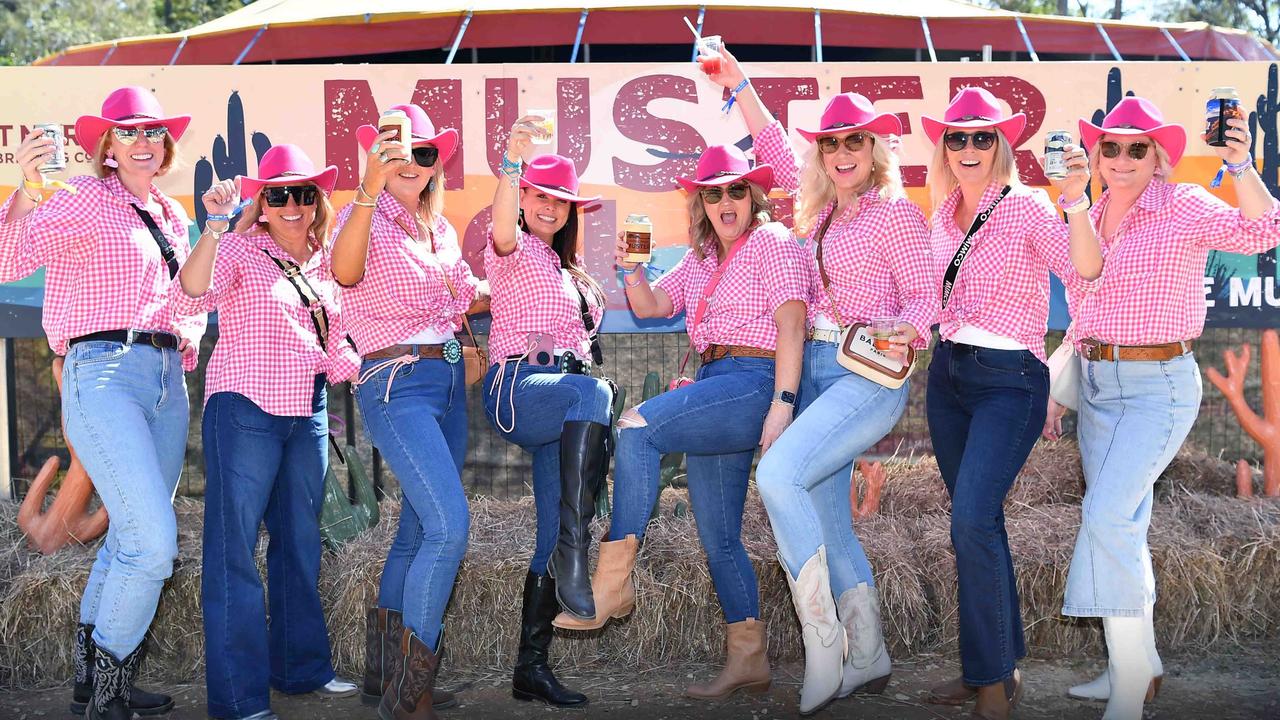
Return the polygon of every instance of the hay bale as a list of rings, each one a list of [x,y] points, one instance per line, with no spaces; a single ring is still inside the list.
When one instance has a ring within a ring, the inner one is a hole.
[[[1234,496],[1236,489],[1236,478],[1234,465],[1220,458],[1209,455],[1202,450],[1188,445],[1184,445],[1161,475],[1156,487],[1157,497],[1163,500],[1180,493],[1188,492],[1219,496]]]

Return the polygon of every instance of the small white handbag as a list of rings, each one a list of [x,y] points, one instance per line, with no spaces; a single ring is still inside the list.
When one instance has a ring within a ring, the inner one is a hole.
[[[1077,410],[1079,394],[1081,367],[1080,358],[1073,344],[1064,341],[1049,357],[1047,363],[1050,375],[1050,395],[1057,403],[1071,410]]]

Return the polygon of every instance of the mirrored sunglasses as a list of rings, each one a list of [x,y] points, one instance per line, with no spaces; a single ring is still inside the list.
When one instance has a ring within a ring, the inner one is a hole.
[[[152,143],[162,142],[169,132],[167,126],[154,126],[145,128],[137,127],[118,126],[111,129],[114,135],[122,144],[131,145],[137,141],[140,133],[145,136],[148,141]]]
[[[972,133],[954,132],[944,135],[944,141],[947,149],[956,152],[964,150],[971,138],[975,149],[982,151],[989,150],[994,144],[997,136],[991,131],[977,131]]]
[[[747,197],[750,191],[748,183],[744,182],[736,182],[727,186],[727,188],[719,187],[704,187],[700,189],[700,194],[703,200],[710,204],[720,203],[727,189],[729,197],[734,200],[741,200]]]
[[[275,208],[283,207],[287,205],[289,197],[293,197],[295,204],[302,206],[313,206],[317,200],[318,188],[314,185],[290,185],[288,186],[269,186],[263,189],[263,197],[267,206]]]
[[[854,132],[847,135],[842,139],[834,136],[825,136],[817,138],[816,143],[820,152],[824,154],[831,154],[836,152],[841,144],[851,152],[858,152],[864,148],[867,138],[863,132]]]

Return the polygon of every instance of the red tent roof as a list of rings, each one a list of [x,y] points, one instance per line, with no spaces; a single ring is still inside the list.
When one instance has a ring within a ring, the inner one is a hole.
[[[580,21],[585,17],[581,42],[596,44],[678,44],[692,41],[681,17],[696,18],[705,7],[704,30],[731,38],[734,43],[811,46],[815,43],[815,13],[819,11],[824,47],[926,48],[926,23],[935,49],[977,51],[989,44],[997,52],[1026,52],[1028,40],[1037,52],[1111,55],[1108,39],[1123,58],[1179,57],[1175,44],[1191,59],[1274,60],[1278,55],[1270,45],[1246,32],[1195,23],[1137,23],[1014,13],[983,8],[954,0],[912,0],[911,11],[890,9],[883,0],[707,0],[694,3],[656,3],[643,0],[439,0],[428,10],[420,0],[259,0],[241,9],[182,33],[137,37],[73,47],[35,63],[58,65],[104,65],[225,64],[332,58],[451,47],[461,31],[461,49],[539,45],[574,45]]]

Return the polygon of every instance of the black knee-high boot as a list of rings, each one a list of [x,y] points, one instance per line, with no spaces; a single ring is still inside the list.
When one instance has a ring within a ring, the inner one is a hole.
[[[556,597],[556,581],[550,577],[529,572],[524,583],[522,619],[518,655],[513,675],[513,697],[520,700],[539,700],[556,706],[579,706],[587,703],[588,699],[580,693],[565,688],[557,679],[548,664],[549,646],[553,636],[552,620],[560,610]]]
[[[589,526],[595,512],[595,499],[607,464],[606,443],[610,427],[600,423],[581,421],[569,421],[564,424],[560,442],[560,485],[561,493],[558,542],[548,565],[548,572],[555,579],[556,595],[561,606],[569,615],[583,619],[594,619],[595,609],[592,594],[588,552],[591,539]]]

